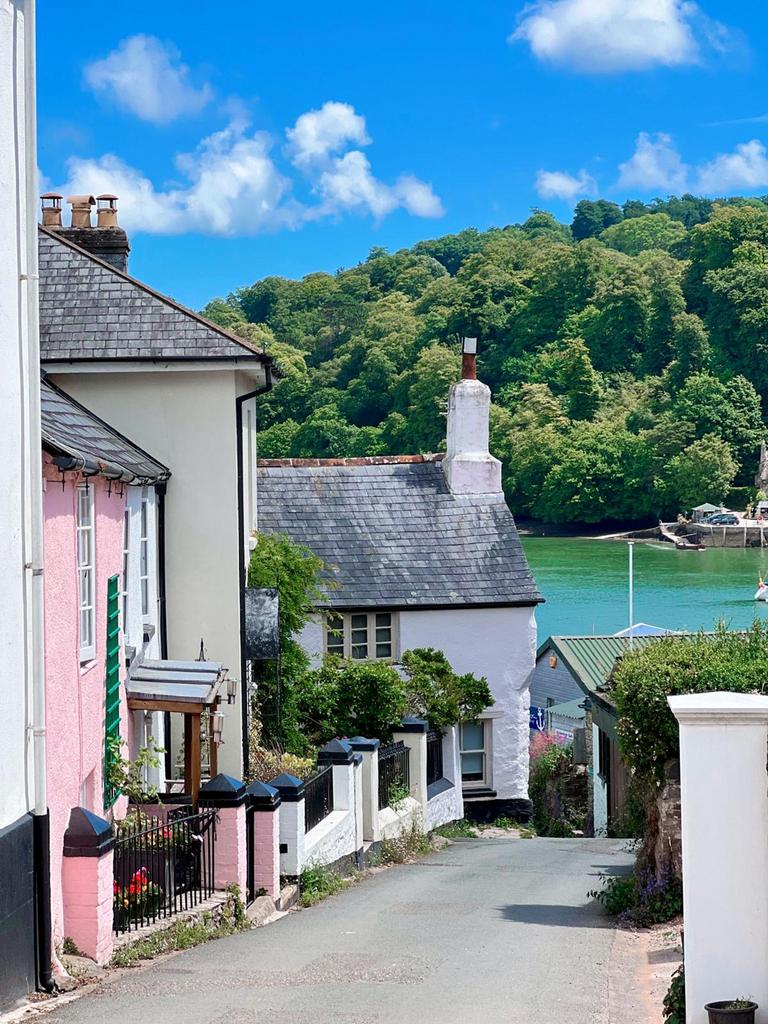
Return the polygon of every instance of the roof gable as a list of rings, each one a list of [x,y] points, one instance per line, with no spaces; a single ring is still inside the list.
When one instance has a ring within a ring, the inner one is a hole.
[[[42,362],[99,359],[156,360],[224,359],[241,361],[271,363],[271,358],[257,347],[209,321],[47,229],[39,226],[40,318],[40,349]]]
[[[83,469],[88,473],[98,473],[130,483],[149,483],[169,479],[170,470],[46,379],[41,381],[41,433],[43,449],[51,453],[61,469]]]
[[[534,605],[542,600],[528,566],[512,516],[502,495],[454,495],[448,488],[440,462],[429,456],[408,456],[397,458],[333,460],[267,460],[258,467],[258,529],[268,533],[282,532],[311,549],[326,563],[329,578],[336,585],[327,592],[327,606],[341,609]]]

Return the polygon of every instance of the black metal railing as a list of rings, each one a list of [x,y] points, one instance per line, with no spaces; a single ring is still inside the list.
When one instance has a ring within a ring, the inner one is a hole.
[[[427,733],[427,785],[429,786],[443,778],[443,733],[439,730],[432,730]]]
[[[116,933],[130,932],[194,907],[212,894],[214,883],[216,810],[211,809],[194,812],[187,807],[168,812],[166,820],[144,814],[133,816],[117,824],[114,854],[113,913],[113,928]]]
[[[395,802],[408,794],[410,790],[410,752],[402,740],[379,748],[378,766],[379,772],[379,788],[378,801],[380,810]]]
[[[333,809],[334,802],[333,779],[333,770],[332,765],[327,765],[305,782],[305,831],[308,832],[330,814]]]

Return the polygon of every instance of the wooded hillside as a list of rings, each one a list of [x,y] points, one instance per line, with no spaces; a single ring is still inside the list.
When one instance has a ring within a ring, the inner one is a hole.
[[[703,500],[721,502],[734,485],[751,485],[765,431],[760,399],[768,395],[768,199],[709,200],[687,196],[650,203],[581,201],[570,227],[537,210],[523,224],[480,232],[472,228],[391,254],[377,248],[358,266],[332,274],[316,273],[296,281],[271,276],[208,304],[203,314],[260,343],[273,353],[286,376],[261,400],[259,450],[261,457],[367,455],[437,451],[444,446],[447,387],[460,375],[459,338],[465,334],[480,338],[479,376],[493,388],[492,449],[504,463],[504,484],[513,512],[551,522],[594,522],[674,514]],[[744,504],[751,494],[730,495]]]

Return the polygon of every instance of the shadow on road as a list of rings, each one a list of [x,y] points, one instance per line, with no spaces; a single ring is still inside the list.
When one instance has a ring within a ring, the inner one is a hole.
[[[614,923],[602,913],[596,903],[591,902],[582,906],[527,904],[514,904],[496,908],[503,919],[511,922],[556,927],[595,928],[601,929],[615,927]]]

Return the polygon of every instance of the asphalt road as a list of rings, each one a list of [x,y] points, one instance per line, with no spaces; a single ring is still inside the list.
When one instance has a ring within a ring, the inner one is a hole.
[[[427,1024],[453,1021],[465,1024],[607,1024],[617,1018],[632,1024],[640,1018],[615,1014],[616,980],[612,950],[616,933],[586,894],[602,872],[618,872],[632,863],[623,843],[609,840],[499,839],[458,842],[413,865],[392,868],[313,908],[291,914],[269,926],[198,947],[143,970],[133,971],[43,1018],[50,1024],[333,1024]],[[630,974],[634,965],[623,963],[622,970]]]

